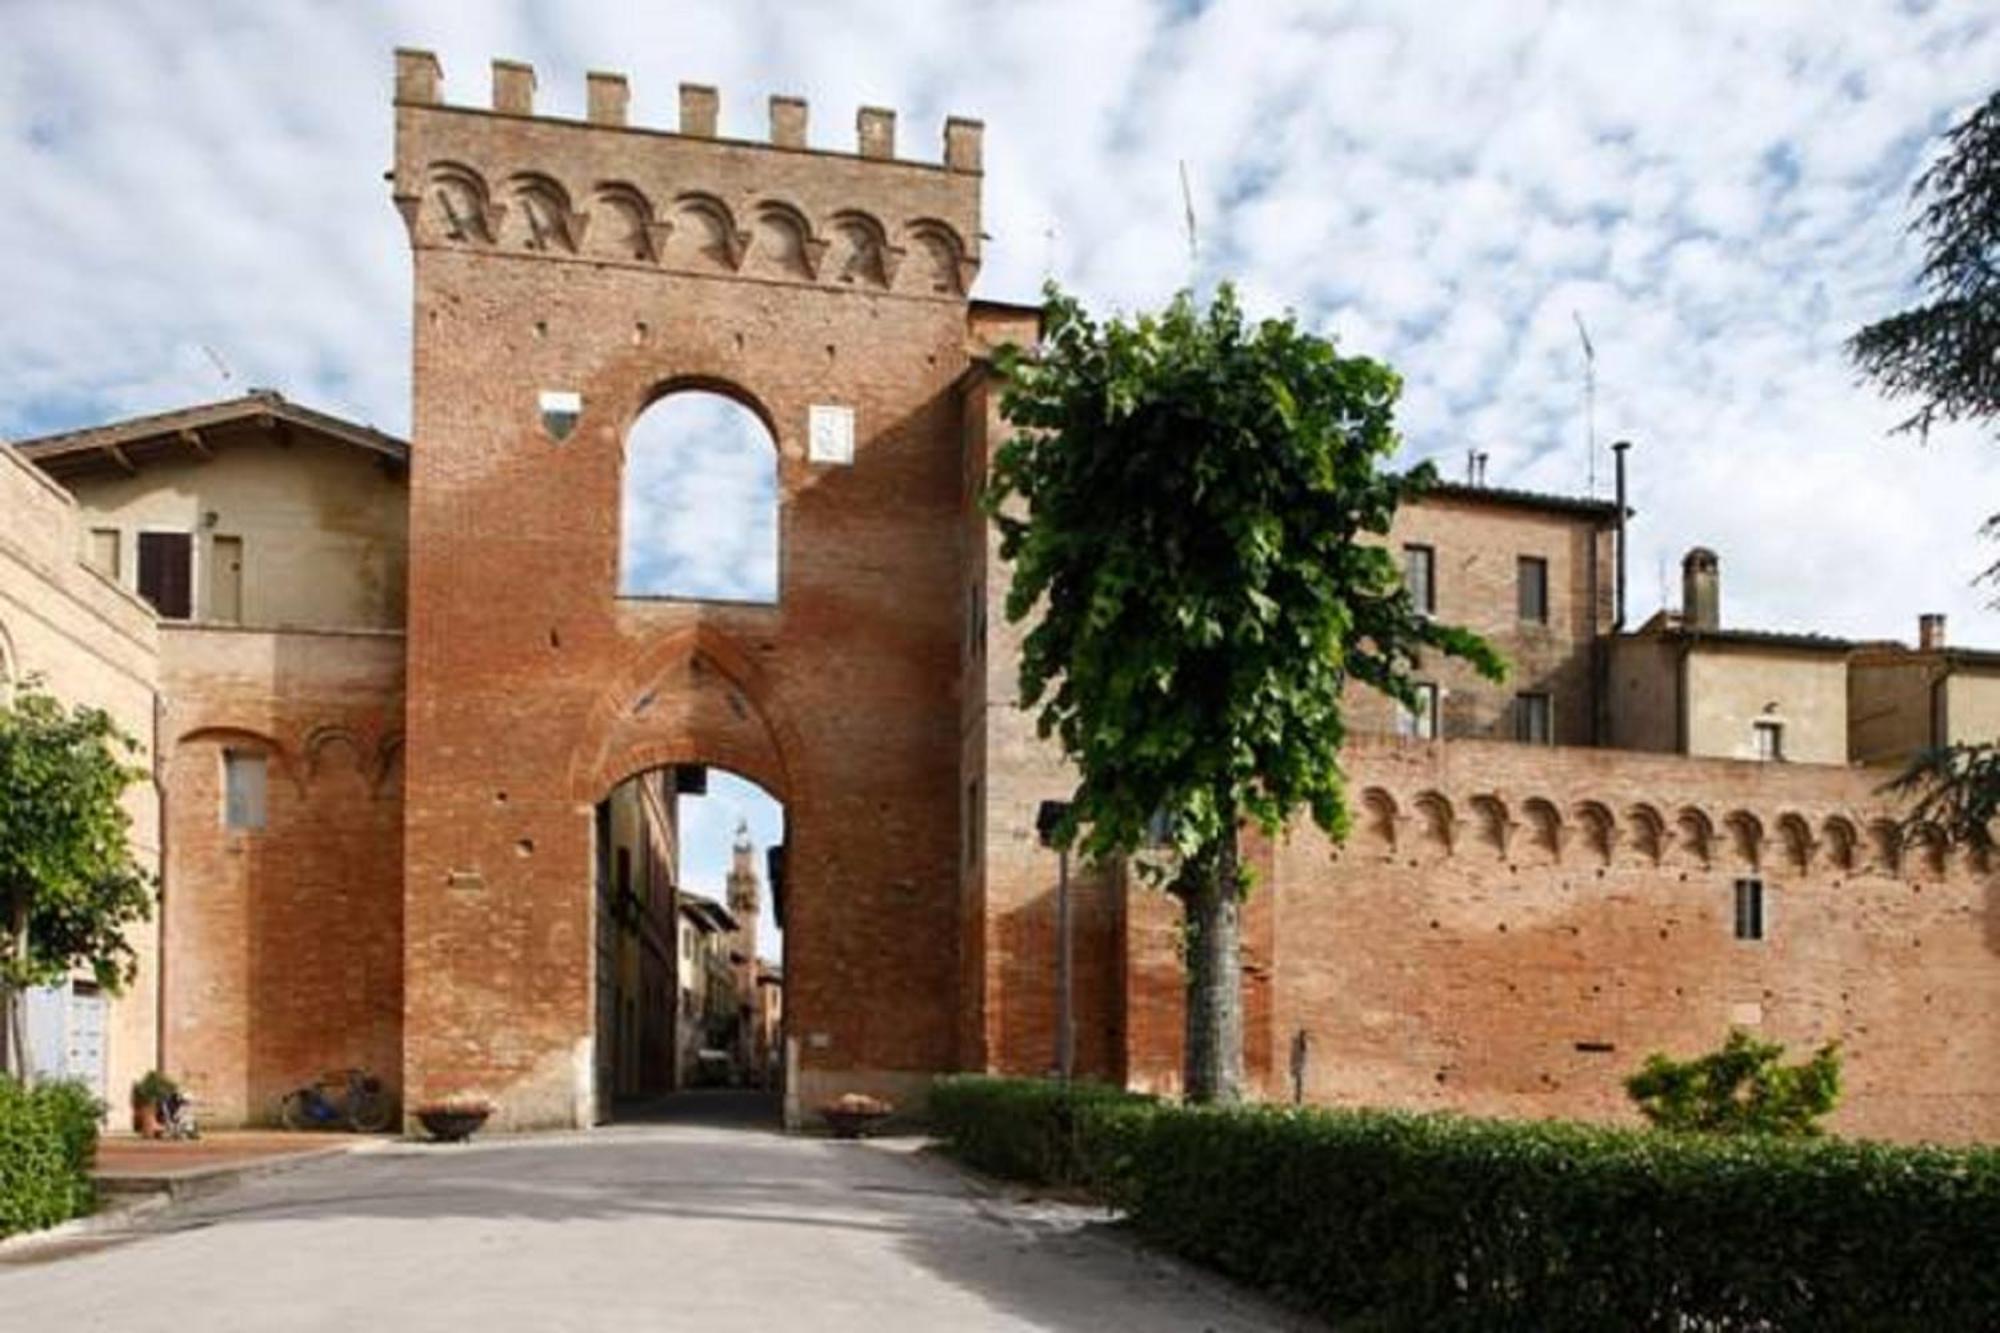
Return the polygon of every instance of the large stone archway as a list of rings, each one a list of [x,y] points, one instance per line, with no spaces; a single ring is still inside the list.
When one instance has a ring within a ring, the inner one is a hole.
[[[787,997],[802,1105],[850,1088],[907,1098],[955,1059],[959,1004],[959,613],[963,575],[960,375],[967,369],[965,284],[979,231],[977,158],[961,125],[952,167],[893,161],[876,126],[860,157],[720,141],[698,111],[678,135],[627,129],[609,81],[593,83],[591,124],[532,117],[532,73],[497,66],[493,112],[439,105],[436,62],[411,52],[399,56],[395,199],[411,229],[415,290],[406,847],[405,1084],[410,1105],[457,1094],[491,1097],[507,1126],[590,1123],[591,806],[621,776],[664,763],[708,763],[750,776],[785,801],[788,833]],[[661,393],[688,385],[723,391],[752,406],[779,450],[779,597],[771,607],[617,597],[620,478],[625,431]]]

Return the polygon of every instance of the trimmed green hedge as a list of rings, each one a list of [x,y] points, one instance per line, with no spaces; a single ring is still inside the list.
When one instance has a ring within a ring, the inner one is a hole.
[[[26,1087],[11,1078],[0,1077],[0,1236],[51,1226],[91,1211],[95,1198],[89,1175],[95,1159],[101,1105],[80,1083],[58,1082]]]
[[[930,1093],[929,1116],[950,1142],[954,1155],[975,1168],[1000,1177],[1046,1185],[1090,1184],[1102,1173],[1087,1166],[1079,1126],[1086,1115],[1119,1106],[1152,1106],[1153,1100],[1103,1084],[1073,1083],[1067,1089],[1053,1081],[956,1075],[936,1079]]]
[[[987,1148],[1061,1141],[1095,1187],[1148,1239],[1346,1326],[1387,1330],[1788,1330],[1940,1333],[2000,1325],[2000,1153],[1837,1142],[1671,1135],[1546,1122],[1514,1123],[1378,1112],[1253,1108],[1218,1112],[1109,1097],[1067,1103],[1067,1128],[1014,1123],[1065,1105],[1060,1098],[996,1080],[955,1079],[933,1116],[955,1150],[989,1171],[1036,1157]],[[1007,1174],[1046,1180],[1041,1170]]]

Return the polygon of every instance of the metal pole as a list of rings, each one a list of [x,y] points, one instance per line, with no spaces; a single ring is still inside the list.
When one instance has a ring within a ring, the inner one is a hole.
[[[1073,1076],[1074,1044],[1072,997],[1072,926],[1069,889],[1069,860],[1067,848],[1059,850],[1058,919],[1058,976],[1057,1065],[1060,1078],[1064,1085],[1068,1085]]]
[[[1631,446],[1629,441],[1619,440],[1611,446],[1615,457],[1616,550],[1614,619],[1613,624],[1614,632],[1625,629],[1627,610],[1627,496],[1626,453]]]

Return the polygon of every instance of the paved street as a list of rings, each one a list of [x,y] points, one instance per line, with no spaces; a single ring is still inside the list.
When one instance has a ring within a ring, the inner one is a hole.
[[[1262,1330],[1294,1326],[1254,1302],[1135,1249],[1084,1209],[995,1201],[910,1143],[840,1143],[715,1124],[664,1122],[578,1135],[501,1140],[454,1148],[400,1144],[301,1167],[142,1219],[132,1233],[0,1257],[0,1329],[233,1332],[332,1329],[621,1330],[770,1330],[797,1319],[808,1333],[854,1330]]]

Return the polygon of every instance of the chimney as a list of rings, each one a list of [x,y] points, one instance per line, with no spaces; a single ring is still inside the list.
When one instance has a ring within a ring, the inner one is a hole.
[[[1946,616],[1942,613],[1924,613],[1919,616],[1919,627],[1918,646],[1920,650],[1929,651],[1942,650],[1947,646],[1946,631]]]
[[[1627,592],[1627,526],[1628,512],[1626,455],[1631,447],[1630,440],[1619,440],[1612,445],[1615,461],[1616,546],[1614,617],[1614,630],[1623,631],[1626,622]]]
[[[1683,558],[1683,626],[1688,629],[1713,631],[1720,628],[1719,560],[1715,552],[1704,547],[1694,547]]]

